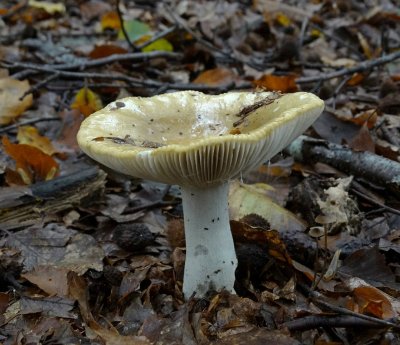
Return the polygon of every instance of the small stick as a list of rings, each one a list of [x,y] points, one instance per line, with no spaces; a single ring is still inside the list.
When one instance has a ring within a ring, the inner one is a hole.
[[[121,10],[120,9],[120,0],[117,0],[116,6],[116,10],[120,21],[121,27],[122,32],[126,41],[130,47],[134,52],[138,51],[138,49],[135,45],[130,39],[128,34],[125,28]]]
[[[61,121],[60,117],[48,117],[46,118],[40,118],[23,121],[19,123],[14,124],[1,128],[0,129],[0,134],[2,133],[6,133],[11,130],[16,129],[21,126],[29,125],[32,124],[40,122],[49,121]]]
[[[19,99],[21,101],[29,94],[30,94],[36,91],[41,87],[45,85],[49,82],[55,79],[60,75],[58,74],[60,73],[56,72],[43,80],[32,86],[26,91],[24,93]]]
[[[346,75],[364,71],[371,69],[380,65],[386,64],[400,58],[400,51],[396,51],[396,52],[373,59],[361,62],[354,66],[348,68],[344,68],[328,73],[321,74],[318,76],[307,77],[303,77],[296,79],[296,83],[301,84],[327,80],[339,77]]]

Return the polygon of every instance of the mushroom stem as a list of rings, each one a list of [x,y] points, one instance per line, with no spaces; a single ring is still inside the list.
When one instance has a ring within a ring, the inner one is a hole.
[[[237,266],[237,260],[231,231],[229,222],[228,199],[228,183],[226,182],[218,185],[204,188],[182,187],[182,197],[184,217],[186,244],[186,257],[184,273],[183,293],[187,300],[195,293],[196,298],[202,297],[210,290],[226,290],[234,294],[235,270]]]

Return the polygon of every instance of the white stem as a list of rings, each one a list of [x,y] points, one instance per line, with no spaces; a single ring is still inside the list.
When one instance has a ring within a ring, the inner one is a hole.
[[[186,299],[190,298],[194,292],[197,298],[202,297],[210,290],[214,290],[219,291],[224,289],[234,294],[235,271],[237,266],[237,262],[232,235],[230,230],[228,204],[228,183],[224,183],[220,185],[204,188],[200,188],[182,187],[182,197],[185,229],[186,245],[186,257],[184,273],[183,292]]]

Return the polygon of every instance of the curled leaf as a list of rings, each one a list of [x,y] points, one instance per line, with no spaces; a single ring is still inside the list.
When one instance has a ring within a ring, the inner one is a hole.
[[[11,78],[2,78],[0,81],[0,125],[4,125],[8,124],[16,117],[20,115],[28,108],[32,105],[33,98],[31,94],[29,94],[22,99],[20,99],[30,88],[29,82],[27,80],[21,81]]]
[[[78,109],[84,116],[88,116],[94,112],[101,109],[103,107],[102,102],[100,98],[96,93],[85,87],[80,89],[76,95],[74,101],[71,106],[72,109]]]
[[[36,147],[24,144],[12,144],[7,137],[3,137],[2,142],[5,152],[16,161],[16,170],[25,184],[30,184],[39,181],[52,179],[57,175],[59,167],[57,162],[50,156],[44,153]]]

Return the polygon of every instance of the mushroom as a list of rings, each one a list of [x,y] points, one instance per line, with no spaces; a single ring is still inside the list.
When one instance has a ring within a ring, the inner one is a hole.
[[[128,175],[170,184],[177,184],[181,186],[186,243],[186,257],[184,273],[183,292],[186,299],[192,296],[202,297],[210,290],[226,290],[234,294],[235,271],[237,262],[229,221],[228,202],[228,181],[238,177],[266,161],[280,151],[310,126],[322,112],[324,105],[323,101],[313,94],[302,92],[284,95],[270,92],[231,92],[219,95],[208,95],[194,91],[182,91],[145,98],[139,97],[128,97],[114,102],[84,120],[76,138],[82,150],[93,159],[117,171]]]

